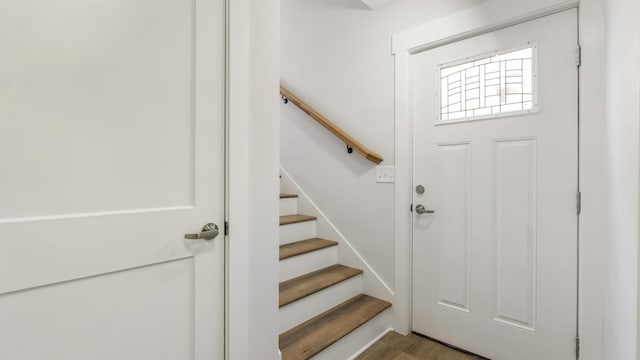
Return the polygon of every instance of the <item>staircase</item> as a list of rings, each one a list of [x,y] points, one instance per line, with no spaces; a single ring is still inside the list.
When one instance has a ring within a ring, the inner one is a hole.
[[[280,194],[280,245],[279,342],[283,360],[303,360],[312,358],[316,360],[348,360],[365,348],[388,328],[390,303],[362,293],[363,285],[363,270],[338,264],[338,242],[317,237],[316,217],[298,214],[298,196],[293,194]]]

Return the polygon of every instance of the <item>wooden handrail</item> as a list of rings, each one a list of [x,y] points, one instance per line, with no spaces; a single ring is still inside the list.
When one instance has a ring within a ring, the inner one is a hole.
[[[368,148],[355,139],[303,101],[284,87],[280,86],[280,92],[283,97],[293,103],[333,134],[344,142],[348,146],[354,149],[366,159],[377,164],[381,163],[384,159],[378,154]]]

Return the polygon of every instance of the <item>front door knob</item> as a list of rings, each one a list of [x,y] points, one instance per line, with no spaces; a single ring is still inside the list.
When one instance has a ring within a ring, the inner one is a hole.
[[[429,210],[425,208],[422,204],[417,204],[419,205],[416,205],[415,209],[418,214],[432,214],[436,212],[433,210]]]

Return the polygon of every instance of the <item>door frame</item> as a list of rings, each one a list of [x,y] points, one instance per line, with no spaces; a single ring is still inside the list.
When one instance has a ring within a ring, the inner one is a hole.
[[[225,315],[225,358],[236,360],[264,359],[269,360],[278,360],[278,330],[273,324],[277,322],[278,308],[278,206],[279,180],[277,175],[279,167],[280,65],[279,57],[280,0],[225,0],[226,24],[226,52],[225,116],[226,160],[225,221],[229,223],[229,233],[225,238],[226,259],[225,290],[226,294]]]
[[[583,61],[593,61],[596,65],[602,62],[604,50],[604,42],[586,30],[604,24],[604,20],[598,13],[601,9],[590,0],[550,0],[541,4],[519,3],[513,8],[497,9],[490,4],[483,4],[397,34],[392,37],[395,79],[394,89],[395,121],[394,130],[396,178],[395,195],[395,283],[393,328],[398,332],[406,334],[412,330],[412,213],[410,209],[412,201],[412,136],[410,74],[410,56],[416,53],[498,30],[577,7],[579,19],[578,42],[583,46],[592,46],[589,57],[583,56]],[[604,278],[598,272],[606,272],[606,263],[602,255],[607,249],[602,239],[607,220],[596,217],[602,213],[597,207],[605,206],[606,199],[599,194],[606,170],[602,162],[583,161],[589,159],[601,160],[603,156],[597,153],[605,147],[592,146],[586,147],[581,144],[603,145],[602,135],[598,133],[604,121],[600,116],[604,111],[604,91],[592,88],[602,82],[596,66],[585,70],[582,66],[578,69],[579,113],[579,186],[583,196],[594,194],[593,203],[583,207],[578,219],[578,316],[577,332],[582,341],[581,359],[601,359],[604,352],[602,325],[605,287]],[[591,87],[586,89],[582,80],[587,80]],[[492,19],[486,17],[487,12],[493,14]],[[584,262],[591,264],[588,268],[583,267]]]

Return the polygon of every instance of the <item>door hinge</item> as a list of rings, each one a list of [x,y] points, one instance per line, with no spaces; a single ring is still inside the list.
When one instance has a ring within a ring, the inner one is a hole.
[[[576,203],[577,214],[579,215],[581,212],[581,192],[577,192],[576,198],[577,204]]]
[[[580,355],[580,337],[576,337],[575,340],[575,345],[576,359],[579,359]]]
[[[410,212],[413,212],[413,204],[411,204],[410,207]]]
[[[229,235],[229,224],[226,220],[224,223],[224,236]]]
[[[576,48],[576,63],[577,67],[580,67],[582,62],[581,63],[582,54],[581,49],[581,45],[578,44]]]

